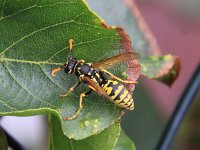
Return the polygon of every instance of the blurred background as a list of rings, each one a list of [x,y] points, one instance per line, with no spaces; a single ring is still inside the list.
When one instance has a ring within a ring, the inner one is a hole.
[[[200,57],[200,1],[198,0],[143,0],[86,0],[91,9],[98,13],[105,21],[108,25],[118,25],[124,28],[130,35],[134,49],[140,53],[143,56],[151,54],[172,54],[180,57],[181,63],[181,71],[178,78],[171,87],[168,86],[158,81],[141,77],[138,85],[134,92],[135,105],[135,109],[133,112],[127,111],[122,120],[122,128],[125,132],[135,143],[138,150],[154,150],[157,144],[167,122],[183,92],[187,84],[190,80],[192,74],[199,63]],[[3,127],[17,139],[24,144],[30,149],[35,150],[43,150],[47,149],[47,121],[45,116],[38,116],[34,117],[4,117],[1,123]],[[200,149],[200,100],[200,91],[195,98],[195,100],[186,116],[176,137],[170,149],[196,150]],[[142,16],[148,29],[153,36],[151,39],[154,43],[154,50],[149,49],[146,47],[151,47],[142,34],[135,29],[138,28],[138,13],[137,9],[140,10],[139,14],[140,18]]]

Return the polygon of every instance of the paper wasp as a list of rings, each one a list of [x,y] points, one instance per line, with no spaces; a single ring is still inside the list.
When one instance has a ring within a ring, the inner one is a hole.
[[[89,89],[89,90],[81,94],[80,95],[80,99],[79,108],[75,114],[72,117],[64,118],[64,120],[71,120],[77,117],[82,109],[83,108],[82,103],[83,97],[87,96],[88,95],[93,91],[97,92],[100,95],[110,100],[120,107],[124,109],[127,108],[131,110],[135,109],[134,108],[134,104],[133,99],[131,95],[127,89],[123,85],[116,81],[107,79],[105,75],[106,74],[110,76],[110,78],[117,80],[123,83],[132,84],[137,84],[137,81],[122,80],[106,70],[103,68],[108,67],[114,65],[114,64],[138,58],[138,54],[133,52],[131,52],[120,54],[111,58],[97,62],[91,63],[87,63],[86,64],[84,60],[76,60],[78,59],[72,57],[72,53],[73,41],[71,38],[69,41],[69,52],[67,62],[60,67],[53,70],[52,72],[52,76],[57,76],[54,74],[62,69],[64,69],[65,73],[70,74],[75,74],[79,79],[79,81],[73,86],[64,94],[61,94],[60,97],[64,97],[71,93],[73,91],[79,86],[81,82],[85,83]]]

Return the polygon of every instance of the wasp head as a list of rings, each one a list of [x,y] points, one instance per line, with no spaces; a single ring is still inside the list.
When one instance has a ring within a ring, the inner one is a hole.
[[[78,62],[76,58],[69,57],[67,61],[63,66],[64,71],[66,72],[64,73],[71,74],[74,72],[75,66]]]
[[[76,58],[73,58],[71,53],[72,49],[73,44],[72,46],[73,39],[70,39],[69,42],[69,49],[70,47],[69,52],[67,62],[60,67],[55,69],[51,72],[52,76],[57,76],[54,74],[62,69],[64,69],[65,73],[70,74],[74,73],[75,66],[78,62]]]

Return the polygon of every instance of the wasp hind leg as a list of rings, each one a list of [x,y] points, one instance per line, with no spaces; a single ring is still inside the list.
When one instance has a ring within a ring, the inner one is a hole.
[[[66,97],[67,96],[72,92],[79,86],[81,82],[80,81],[78,82],[68,90],[65,94],[62,94],[58,97],[62,98],[60,97]]]
[[[81,94],[80,95],[79,107],[78,111],[71,117],[67,117],[63,119],[66,120],[72,120],[76,118],[80,113],[80,112],[82,109],[83,108],[82,103],[83,97],[84,97],[90,94],[93,90],[91,88],[90,90]]]
[[[117,80],[123,83],[132,84],[138,84],[138,82],[137,81],[123,80],[117,77],[108,71],[102,68],[101,71],[102,71],[108,75],[112,78]]]

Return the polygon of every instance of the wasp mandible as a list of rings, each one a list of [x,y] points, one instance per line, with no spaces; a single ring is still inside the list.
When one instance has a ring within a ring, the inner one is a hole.
[[[111,73],[104,69],[105,67],[109,67],[115,64],[126,61],[138,58],[138,54],[134,52],[131,52],[120,54],[116,56],[97,62],[91,63],[87,63],[86,64],[84,60],[77,60],[77,59],[72,57],[72,55],[73,39],[69,39],[69,52],[67,62],[60,67],[53,70],[51,74],[56,77],[55,73],[63,69],[65,73],[70,74],[74,74],[78,77],[79,81],[73,86],[64,94],[61,94],[60,97],[64,97],[68,95],[78,87],[82,82],[86,84],[89,89],[89,90],[80,94],[79,107],[79,108],[73,116],[64,118],[64,120],[72,120],[76,118],[80,113],[83,107],[82,104],[83,97],[87,96],[88,95],[93,91],[97,92],[100,95],[115,103],[118,106],[123,109],[128,109],[133,110],[134,108],[134,104],[132,96],[126,88],[120,83],[116,81],[118,81],[129,84],[137,84],[137,81],[122,80]],[[111,78],[116,80],[111,80],[106,78],[105,74],[106,74]]]

